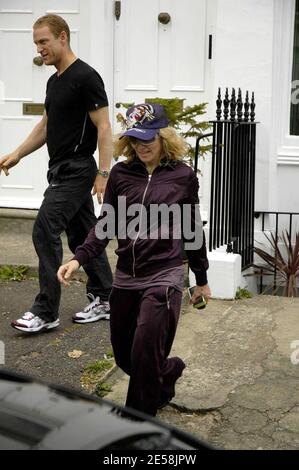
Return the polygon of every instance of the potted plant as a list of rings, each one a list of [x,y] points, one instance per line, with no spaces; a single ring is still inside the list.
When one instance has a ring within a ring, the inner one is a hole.
[[[299,232],[296,232],[295,241],[292,245],[290,233],[286,231],[281,233],[283,235],[275,237],[272,232],[269,237],[266,233],[265,235],[272,249],[273,255],[264,250],[257,247],[254,248],[254,252],[267,264],[263,265],[254,265],[259,271],[254,274],[260,276],[267,275],[274,275],[274,285],[272,286],[274,293],[277,293],[280,288],[283,287],[283,295],[290,297],[294,297],[297,296],[297,280],[299,277]]]

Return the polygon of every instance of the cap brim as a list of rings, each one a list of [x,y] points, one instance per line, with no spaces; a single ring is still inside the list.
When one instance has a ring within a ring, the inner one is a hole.
[[[121,138],[125,136],[130,137],[134,137],[145,141],[153,139],[159,132],[160,129],[145,129],[135,128],[131,128],[122,134]]]

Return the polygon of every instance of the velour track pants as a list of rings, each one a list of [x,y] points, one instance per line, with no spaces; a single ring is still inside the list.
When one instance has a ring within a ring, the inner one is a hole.
[[[113,287],[110,297],[110,316],[111,338],[116,364],[126,373],[130,376],[126,405],[142,412],[155,416],[160,402],[166,397],[171,399],[175,393],[174,386],[185,365],[180,358],[168,358],[175,335],[181,305],[182,293],[172,287],[158,286],[140,290],[121,289]]]
[[[69,162],[64,170],[64,176],[57,176],[50,178],[50,183],[44,194],[44,199],[38,213],[33,229],[33,241],[39,260],[39,278],[40,290],[30,311],[47,321],[54,321],[58,316],[61,293],[61,287],[57,277],[57,272],[62,262],[62,251],[61,232],[66,231],[69,246],[73,254],[77,247],[83,243],[92,227],[96,225],[96,220],[91,192],[96,175],[97,169],[94,159],[90,157],[88,161]],[[86,291],[96,296],[100,296],[102,300],[108,300],[112,285],[112,273],[105,251],[103,254],[93,259],[83,267],[88,276]]]

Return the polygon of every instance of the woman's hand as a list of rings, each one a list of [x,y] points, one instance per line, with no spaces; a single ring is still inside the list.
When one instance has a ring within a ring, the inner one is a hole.
[[[69,282],[74,272],[76,272],[79,268],[80,266],[77,260],[72,260],[71,261],[61,266],[60,267],[57,273],[58,280],[66,287],[67,287],[71,284]]]
[[[192,296],[189,302],[191,304],[195,304],[201,296],[205,298],[206,303],[208,303],[209,299],[211,296],[211,292],[210,288],[208,284],[207,284],[203,286],[195,286],[195,288]]]

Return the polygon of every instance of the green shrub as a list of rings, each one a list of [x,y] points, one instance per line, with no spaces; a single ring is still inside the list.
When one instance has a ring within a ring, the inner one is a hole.
[[[252,293],[245,288],[241,288],[239,287],[236,292],[235,299],[237,300],[247,298],[252,298]]]
[[[112,389],[112,388],[109,384],[105,383],[98,383],[95,390],[96,395],[102,398],[109,393]]]
[[[27,277],[25,276],[28,271],[28,266],[24,266],[24,265],[17,266],[3,265],[4,266],[0,266],[0,280],[11,281],[21,281],[23,280]]]
[[[108,370],[112,365],[112,361],[108,359],[104,359],[94,362],[96,363],[88,364],[84,369],[84,371],[94,374]]]

